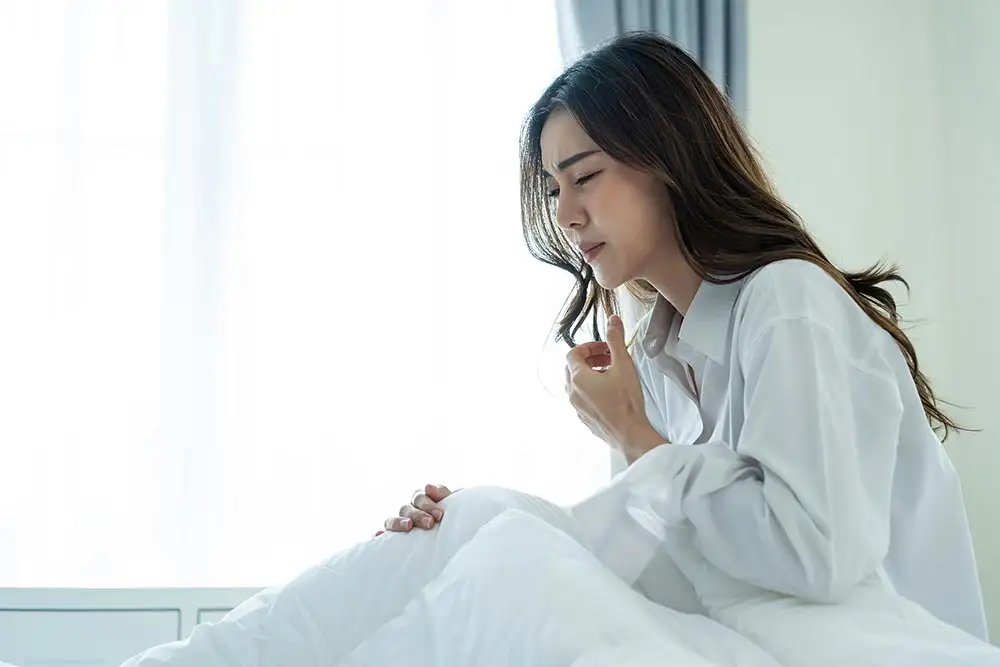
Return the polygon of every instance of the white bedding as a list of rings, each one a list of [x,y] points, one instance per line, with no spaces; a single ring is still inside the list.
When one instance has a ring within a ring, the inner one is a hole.
[[[566,511],[536,498],[500,489],[467,489],[446,500],[446,518],[435,531],[383,536],[331,558],[284,586],[266,591],[246,602],[214,626],[199,626],[187,641],[160,646],[126,662],[127,667],[204,667],[409,666],[430,665],[582,667],[596,665],[702,667],[779,667],[777,663],[745,638],[704,617],[681,614],[648,601],[608,571],[572,537],[575,526]]]
[[[444,571],[404,608],[401,614],[369,635],[342,663],[346,665],[645,665],[774,667],[776,663],[744,639],[705,618],[678,614],[646,600],[613,576],[570,537],[533,516],[514,509],[494,518],[454,557]]]
[[[214,625],[199,626],[187,640],[156,647],[126,662],[125,667],[306,667],[361,666],[564,666],[779,667],[937,666],[1000,667],[1000,651],[937,621],[915,606],[881,591],[861,590],[846,605],[813,605],[772,595],[734,599],[723,594],[724,583],[707,563],[685,562],[695,588],[715,619],[685,614],[652,603],[628,586],[583,546],[579,523],[565,510],[537,498],[501,489],[482,488],[460,491],[445,501],[446,519],[436,530],[382,536],[326,560],[287,584],[256,595]]]

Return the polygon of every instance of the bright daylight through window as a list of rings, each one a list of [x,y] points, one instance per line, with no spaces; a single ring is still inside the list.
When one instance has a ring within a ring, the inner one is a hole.
[[[580,497],[608,477],[608,450],[577,422],[556,381],[562,351],[544,340],[570,285],[570,278],[529,258],[519,223],[517,139],[523,115],[561,66],[552,3],[524,0],[502,4],[440,0],[377,2],[50,1],[14,0],[0,6],[0,78],[22,93],[0,104],[0,294],[5,324],[0,330],[0,586],[267,585],[370,535],[423,483],[508,485],[562,502]]]

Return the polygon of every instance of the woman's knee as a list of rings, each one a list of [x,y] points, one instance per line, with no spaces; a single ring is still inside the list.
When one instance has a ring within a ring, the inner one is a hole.
[[[517,509],[536,516],[563,530],[569,518],[567,513],[553,503],[529,494],[505,488],[492,486],[484,486],[463,489],[454,493],[442,502],[445,509],[445,518],[442,527],[450,521],[473,527],[477,529],[508,510]]]
[[[524,502],[521,498],[524,494],[506,488],[490,486],[480,486],[462,489],[453,493],[441,503],[448,517],[461,516],[465,521],[478,517],[488,521],[497,516],[505,510],[515,507]]]

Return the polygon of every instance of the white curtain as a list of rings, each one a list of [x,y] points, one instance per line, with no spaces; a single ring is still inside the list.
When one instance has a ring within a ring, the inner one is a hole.
[[[214,0],[6,0],[0,7],[0,433],[0,586],[266,585],[372,534],[425,481],[452,485],[503,484],[567,502],[608,479],[608,452],[577,422],[559,390],[560,350],[545,346],[551,322],[569,289],[567,277],[534,262],[523,247],[518,216],[517,138],[522,116],[561,66],[554,7],[536,0],[490,3],[444,0],[353,2]]]

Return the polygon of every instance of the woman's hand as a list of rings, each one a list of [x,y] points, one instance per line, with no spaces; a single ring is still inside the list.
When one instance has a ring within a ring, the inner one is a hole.
[[[624,336],[624,327],[619,316],[611,316],[608,326],[608,342],[595,342],[582,344],[572,349],[567,355],[566,378],[566,392],[579,417],[593,433],[626,456],[630,463],[654,447],[664,443],[664,439],[654,430],[645,414],[645,402],[638,373],[628,352]]]
[[[415,527],[429,530],[442,520],[444,513],[444,508],[437,504],[453,493],[447,487],[428,484],[422,490],[418,490],[413,493],[410,503],[400,508],[397,516],[386,519],[383,530],[377,531],[375,538],[387,531],[392,532],[409,532]]]

